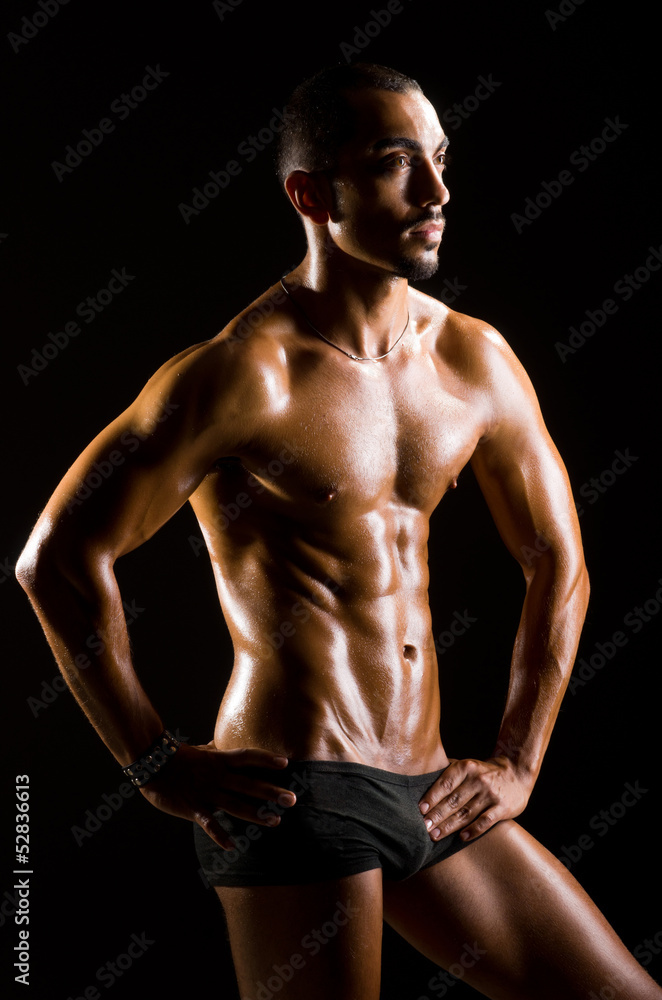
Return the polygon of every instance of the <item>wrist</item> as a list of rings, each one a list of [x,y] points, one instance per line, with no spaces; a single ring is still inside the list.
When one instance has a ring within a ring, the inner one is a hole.
[[[517,780],[526,785],[533,787],[537,779],[539,771],[539,766],[535,765],[525,758],[523,754],[518,754],[508,753],[500,742],[495,749],[490,759],[509,770],[516,776]]]
[[[182,744],[167,728],[157,738],[136,761],[122,768],[124,773],[135,787],[141,787],[145,785],[169,762]]]

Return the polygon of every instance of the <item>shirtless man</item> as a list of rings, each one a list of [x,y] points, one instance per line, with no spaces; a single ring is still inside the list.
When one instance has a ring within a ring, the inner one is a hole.
[[[527,376],[500,335],[483,322],[457,313],[407,284],[435,272],[448,192],[443,177],[447,141],[434,110],[415,82],[382,67],[354,66],[331,70],[295,91],[279,161],[284,186],[305,227],[309,247],[303,262],[208,342],[192,346],[162,366],[130,407],[95,438],[66,475],[41,516],[17,567],[69,685],[110,750],[154,806],[197,823],[199,857],[224,906],[241,997],[255,999],[277,975],[280,1000],[378,1000],[382,918],[443,969],[461,963],[465,980],[489,998],[569,1000],[607,995],[620,1000],[660,1000],[662,991],[640,967],[566,869],[515,822],[531,794],[573,664],[589,592],[578,526],[566,472],[545,427]],[[528,585],[513,655],[509,693],[493,758],[449,761],[439,738],[440,696],[428,598],[427,540],[429,516],[469,460],[506,546],[521,565]],[[165,746],[158,772],[146,757],[165,728],[133,669],[114,562],[152,536],[188,499],[200,521],[235,651],[234,666],[209,746]],[[102,461],[114,470],[90,492],[79,486]],[[98,630],[105,643],[90,667],[86,640]],[[532,567],[521,554],[542,538],[541,555]],[[317,953],[305,943],[320,926]]]

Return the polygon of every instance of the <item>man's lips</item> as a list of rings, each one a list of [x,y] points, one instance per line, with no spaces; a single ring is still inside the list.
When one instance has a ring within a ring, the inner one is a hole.
[[[428,221],[408,230],[410,234],[430,239],[434,239],[438,236],[441,236],[444,226],[444,221]]]

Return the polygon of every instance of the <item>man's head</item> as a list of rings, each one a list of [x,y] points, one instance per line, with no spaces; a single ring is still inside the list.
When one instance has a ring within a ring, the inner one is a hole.
[[[287,103],[286,123],[279,139],[276,169],[282,184],[293,170],[317,171],[334,169],[337,164],[338,150],[354,135],[357,115],[350,97],[363,90],[373,89],[402,93],[413,91],[423,92],[416,81],[395,70],[376,64],[358,63],[353,65],[339,65],[326,68],[299,84]]]
[[[437,269],[437,253],[443,225],[441,210],[449,196],[441,177],[447,142],[435,111],[416,81],[386,67],[364,64],[328,68],[297,87],[288,106],[288,124],[281,134],[278,156],[278,173],[293,204],[302,217],[310,246],[329,240],[350,257],[392,275],[414,279],[428,277]]]

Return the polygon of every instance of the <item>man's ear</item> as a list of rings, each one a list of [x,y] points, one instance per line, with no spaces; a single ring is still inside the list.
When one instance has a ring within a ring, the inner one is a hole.
[[[317,225],[326,225],[332,218],[334,197],[329,178],[323,172],[309,172],[301,170],[297,170],[289,174],[285,181],[285,189],[296,210],[305,218]]]

